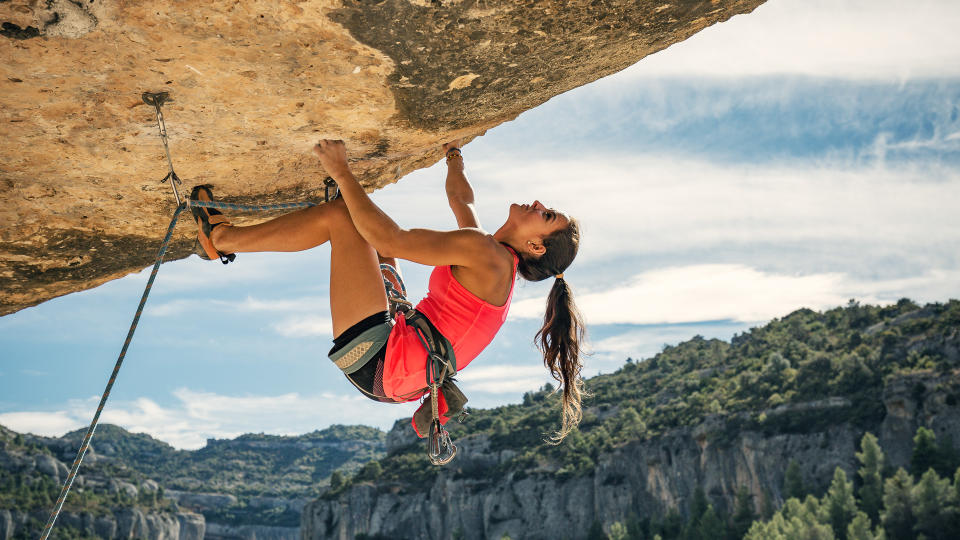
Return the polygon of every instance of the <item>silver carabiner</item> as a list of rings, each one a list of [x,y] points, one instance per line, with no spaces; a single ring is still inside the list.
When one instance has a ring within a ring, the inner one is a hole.
[[[448,432],[441,426],[438,420],[432,422],[428,446],[428,457],[433,465],[441,466],[450,463],[455,457],[457,453],[457,447],[453,444]]]

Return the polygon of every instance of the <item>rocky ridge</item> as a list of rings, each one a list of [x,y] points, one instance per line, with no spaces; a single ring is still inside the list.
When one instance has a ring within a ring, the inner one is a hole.
[[[179,509],[157,499],[162,493],[160,486],[155,482],[107,465],[94,450],[86,456],[83,469],[74,481],[72,497],[59,517],[56,526],[73,534],[110,540],[125,538],[142,538],[150,540],[203,540],[205,532],[205,521],[201,514]],[[34,537],[46,522],[53,506],[52,502],[69,472],[67,465],[50,452],[49,447],[28,440],[0,426],[0,531],[0,540]]]
[[[249,434],[230,440],[211,439],[203,449],[193,451],[177,450],[146,435],[130,433],[111,424],[99,427],[56,526],[70,534],[108,538],[147,538],[151,540],[200,539],[298,540],[300,536],[299,524],[301,512],[336,467],[352,471],[369,459],[383,455],[383,432],[363,426],[337,426],[296,437]],[[46,520],[83,435],[83,429],[58,438],[18,434],[0,426],[0,512],[0,539],[36,537]]]
[[[814,433],[785,433],[739,432],[730,442],[714,443],[715,436],[729,427],[722,418],[707,418],[700,426],[675,430],[650,440],[633,442],[601,456],[590,475],[565,478],[556,467],[514,471],[499,479],[486,475],[514,458],[512,451],[490,451],[489,438],[481,434],[458,439],[460,475],[440,474],[421,491],[365,483],[332,500],[318,499],[305,509],[302,526],[304,539],[351,539],[360,534],[401,539],[462,538],[466,540],[504,537],[535,539],[584,538],[595,519],[602,523],[625,522],[629,516],[663,516],[673,508],[685,513],[695,489],[700,485],[718,511],[732,512],[738,487],[747,486],[758,509],[782,506],[785,464],[794,458],[801,464],[805,484],[825,487],[837,466],[854,478],[857,466],[854,455],[864,428],[844,422]],[[960,406],[945,404],[960,383],[960,374],[942,377],[920,374],[891,381],[882,397],[887,413],[882,422],[867,429],[877,435],[892,467],[908,465],[912,436],[920,424],[932,428],[937,434],[960,433]],[[829,411],[835,403],[805,404],[806,411]],[[919,383],[932,390],[918,396],[912,389]]]
[[[552,387],[526,394],[522,404],[472,412],[466,423],[449,428],[460,451],[449,466],[435,469],[425,462],[423,442],[409,438],[401,421],[386,437],[388,455],[340,488],[328,492],[304,510],[302,528],[305,539],[390,538],[404,539],[483,538],[577,539],[587,537],[592,527],[643,518],[661,520],[672,513],[687,516],[699,488],[719,515],[732,515],[739,490],[747,489],[757,514],[768,515],[784,503],[784,477],[789,461],[796,460],[808,492],[823,493],[838,466],[855,479],[858,444],[866,431],[878,436],[889,471],[909,464],[918,427],[928,428],[956,456],[960,419],[960,301],[919,307],[906,299],[887,307],[851,305],[819,313],[804,309],[723,342],[695,337],[640,363],[630,361],[616,372],[584,381],[592,396],[585,404],[583,424],[559,446],[544,445],[542,435],[555,429],[558,401]]]
[[[164,110],[175,167],[187,186],[212,182],[226,201],[241,203],[320,199],[325,175],[308,149],[320,137],[346,139],[358,178],[371,191],[440,159],[439,144],[456,136],[469,139],[561,93],[623,69],[711,25],[757,8],[764,0],[635,0],[520,2],[509,0],[388,0],[377,2],[332,0],[183,3],[163,0],[147,3],[101,0],[87,2],[8,0],[0,3],[0,122],[5,128],[0,150],[0,223],[0,316],[61,295],[90,288],[150,265],[173,210],[169,184],[159,183],[168,170],[153,110],[140,100],[144,91],[169,91],[174,99]],[[191,227],[177,228],[168,258],[184,258],[194,250]]]

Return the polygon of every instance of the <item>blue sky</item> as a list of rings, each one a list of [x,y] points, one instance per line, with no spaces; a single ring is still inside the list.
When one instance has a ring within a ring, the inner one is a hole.
[[[891,302],[905,296],[924,302],[960,297],[960,58],[960,5],[951,1],[868,1],[771,0],[753,12],[708,29],[620,73],[564,94],[471,142],[464,150],[467,172],[476,189],[482,223],[492,231],[504,220],[508,203],[537,198],[579,217],[585,229],[581,255],[566,274],[588,319],[592,352],[584,373],[612,372],[628,357],[643,358],[696,334],[725,338],[801,307],[826,309],[856,298],[863,302]],[[357,395],[325,357],[331,340],[327,298],[328,248],[297,254],[242,255],[228,267],[194,258],[164,264],[102,420],[188,448],[200,447],[208,437],[231,437],[245,432],[302,433],[337,423],[362,423],[387,428],[416,407],[375,404]],[[144,272],[0,318],[0,423],[16,430],[55,435],[88,425],[149,273]],[[516,401],[548,380],[532,343],[546,290],[544,284],[519,284],[510,320],[490,348],[461,375],[472,406],[489,406]],[[404,227],[454,227],[443,196],[443,164],[413,173],[374,197]],[[429,269],[407,263],[403,268],[412,297],[422,297]],[[167,118],[174,160],[179,152],[175,118]]]

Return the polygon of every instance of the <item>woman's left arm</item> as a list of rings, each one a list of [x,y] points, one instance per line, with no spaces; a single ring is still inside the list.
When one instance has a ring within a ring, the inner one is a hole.
[[[449,151],[453,149],[459,150],[460,140],[456,140],[441,146],[446,156],[446,162],[448,169],[445,185],[448,201],[457,221],[458,227],[463,228],[480,228],[479,217],[476,210],[473,188],[465,176],[463,159],[459,152],[449,156]]]

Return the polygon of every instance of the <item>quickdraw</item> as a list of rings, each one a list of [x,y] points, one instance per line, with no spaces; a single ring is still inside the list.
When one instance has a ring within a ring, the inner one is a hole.
[[[428,391],[429,407],[425,402],[414,414],[413,422],[418,435],[427,431],[427,454],[431,463],[438,466],[450,463],[457,454],[457,449],[448,432],[440,421],[439,400],[442,393],[448,408],[445,416],[449,417],[458,414],[461,422],[466,413],[463,409],[467,399],[454,383],[453,378],[457,372],[456,360],[452,345],[429,320],[426,316],[416,310],[406,298],[407,292],[402,280],[394,268],[386,264],[381,264],[381,271],[392,317],[399,312],[405,317],[407,325],[413,328],[427,353],[426,378],[426,386],[412,395],[418,395]],[[429,418],[425,418],[428,409],[430,413]]]

